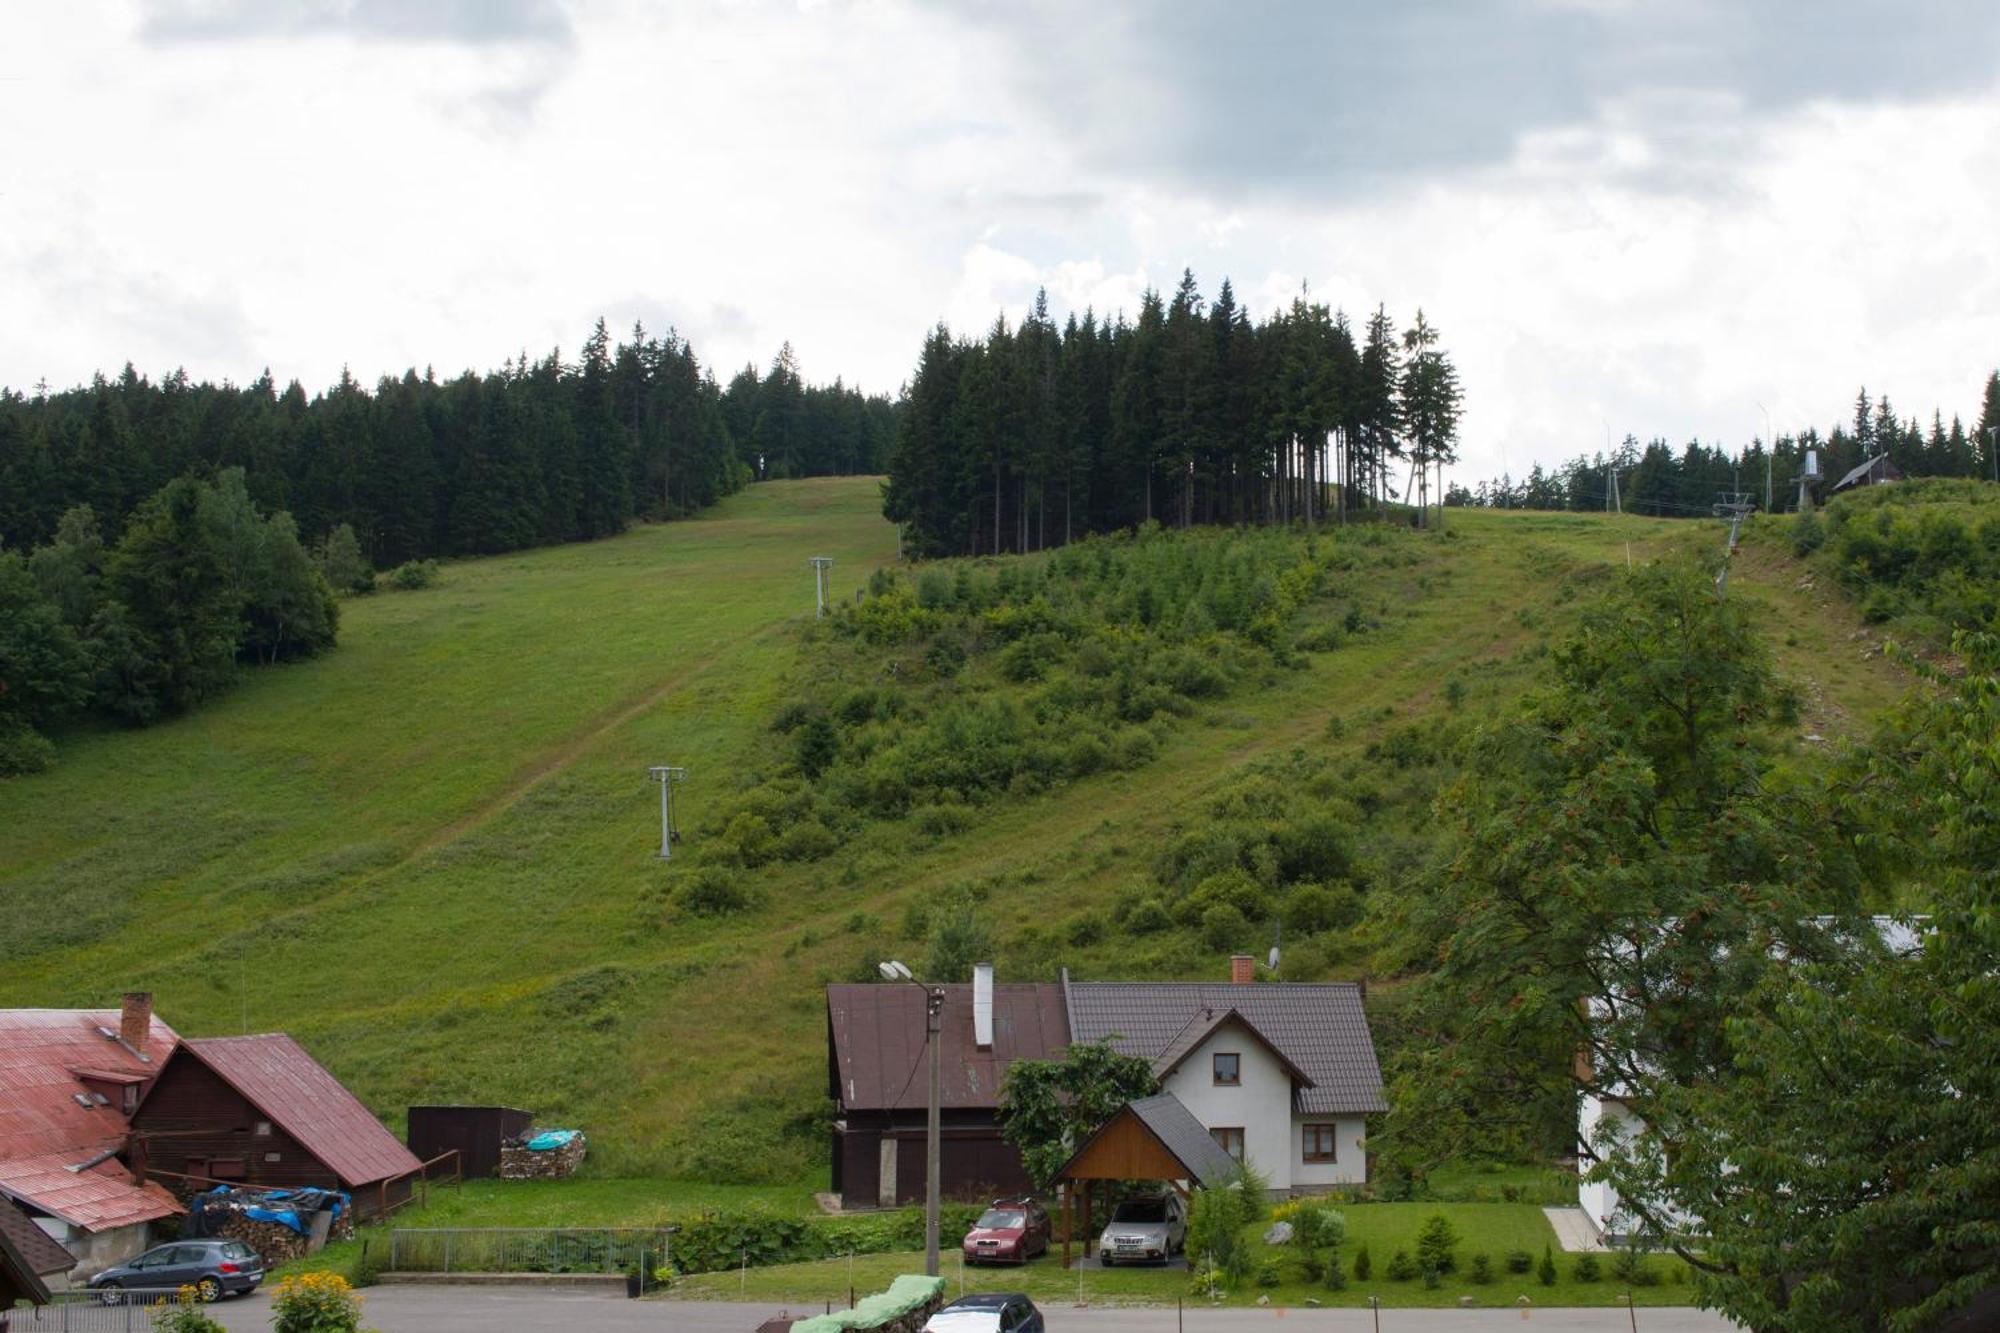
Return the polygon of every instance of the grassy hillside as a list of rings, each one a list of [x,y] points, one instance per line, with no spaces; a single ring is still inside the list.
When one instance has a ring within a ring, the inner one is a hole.
[[[872,479],[762,484],[700,518],[597,543],[449,566],[433,589],[347,602],[340,649],[323,660],[261,673],[214,707],[156,730],[72,737],[55,772],[0,785],[0,919],[8,922],[0,1005],[102,1004],[144,985],[184,1033],[290,1029],[392,1122],[410,1101],[498,1099],[584,1126],[608,1169],[787,1179],[811,1170],[825,1054],[820,985],[890,951],[915,960],[914,907],[971,889],[998,938],[1003,974],[1221,975],[1194,934],[1104,930],[1102,916],[1152,883],[1156,855],[1256,764],[1318,765],[1323,786],[1415,719],[1482,713],[1531,684],[1547,640],[1609,569],[1683,543],[1714,544],[1713,526],[1605,516],[1454,512],[1450,537],[1403,534],[1344,588],[1367,627],[1330,649],[1252,671],[1228,694],[1154,726],[1154,759],[1038,794],[1031,784],[989,801],[962,831],[899,819],[857,825],[829,858],[756,868],[752,910],[716,919],[662,910],[654,762],[687,764],[689,827],[698,829],[769,771],[787,740],[770,729],[783,705],[821,690],[838,654],[831,635],[810,632],[810,554],[835,557],[835,588],[850,591],[896,552]],[[1779,664],[1807,686],[1803,735],[1831,736],[1868,718],[1904,686],[1841,596],[1810,585],[1780,543],[1763,543],[1740,565],[1731,589],[1765,609]],[[1356,961],[1329,947],[1297,964],[1319,972],[1352,970]]]

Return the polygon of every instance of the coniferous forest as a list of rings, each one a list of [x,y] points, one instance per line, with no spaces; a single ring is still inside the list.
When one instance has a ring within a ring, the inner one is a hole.
[[[614,346],[601,320],[576,359],[519,357],[486,376],[470,371],[448,380],[413,370],[368,387],[344,372],[336,386],[311,397],[296,381],[280,389],[266,373],[246,387],[191,381],[180,371],[155,383],[133,371],[59,393],[0,391],[0,544],[20,550],[50,541],[65,510],[88,503],[107,539],[115,540],[136,508],[176,477],[210,478],[230,466],[243,468],[250,496],[265,510],[289,512],[309,545],[344,524],[352,528],[365,559],[383,568],[421,557],[481,554],[608,535],[638,517],[673,517],[698,511],[752,479],[879,472],[894,431],[895,406],[840,385],[807,386],[787,344],[763,375],[746,367],[723,389],[679,336],[652,337],[636,326],[627,342]]]
[[[879,472],[894,430],[895,405],[841,386],[806,386],[787,344],[764,375],[746,367],[723,391],[679,337],[652,338],[636,327],[629,343],[614,347],[601,320],[576,363],[523,357],[488,375],[384,377],[371,393],[345,372],[335,387],[310,399],[296,381],[280,392],[267,374],[246,388],[193,382],[179,372],[156,384],[133,371],[58,394],[0,392],[0,776],[45,768],[55,757],[49,734],[82,717],[139,726],[189,709],[230,686],[239,668],[312,655],[333,645],[339,623],[335,595],[373,589],[372,566],[398,565],[391,586],[419,587],[433,575],[427,556],[489,553],[615,534],[636,516],[675,517],[699,510],[755,478]]]
[[[1401,336],[1379,308],[1358,336],[1344,314],[1300,295],[1288,307],[1257,324],[1225,280],[1212,304],[1204,301],[1189,271],[1170,297],[1146,291],[1135,321],[1087,312],[1056,327],[1043,294],[1016,328],[1000,318],[979,342],[961,338],[941,323],[927,337],[906,395],[884,490],[886,516],[904,525],[909,553],[926,556],[1023,552],[1055,546],[1088,533],[1142,524],[1255,523],[1329,518],[1400,495],[1421,506],[1442,494],[1436,478],[1454,458],[1461,394],[1451,362],[1421,312]]]
[[[1757,440],[1738,454],[1693,440],[1677,451],[1660,437],[1643,446],[1631,435],[1607,455],[1579,456],[1551,470],[1536,463],[1525,477],[1486,481],[1470,489],[1454,482],[1447,495],[1448,504],[1548,510],[1605,510],[1615,502],[1626,512],[1663,516],[1707,516],[1723,493],[1746,493],[1762,508],[1768,494],[1773,512],[1794,509],[1808,450],[1818,452],[1821,475],[1820,498],[1851,469],[1883,453],[1907,476],[2000,479],[1994,468],[1996,444],[2000,444],[2000,370],[1986,381],[1978,422],[1969,430],[1955,413],[1948,424],[1935,410],[1927,427],[1915,417],[1902,418],[1885,394],[1873,400],[1865,388],[1858,392],[1851,419],[1822,434],[1815,428],[1777,436],[1772,446]],[[1619,474],[1614,498],[1609,473]]]

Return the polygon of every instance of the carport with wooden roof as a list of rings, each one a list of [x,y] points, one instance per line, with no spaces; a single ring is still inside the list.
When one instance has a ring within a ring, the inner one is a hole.
[[[1080,1195],[1084,1244],[1092,1234],[1092,1194],[1101,1194],[1108,1206],[1111,1184],[1123,1181],[1163,1181],[1186,1198],[1190,1185],[1207,1187],[1222,1184],[1238,1165],[1178,1098],[1164,1093],[1130,1102],[1103,1124],[1080,1147],[1054,1178],[1062,1193],[1063,1267],[1070,1267],[1073,1224]]]

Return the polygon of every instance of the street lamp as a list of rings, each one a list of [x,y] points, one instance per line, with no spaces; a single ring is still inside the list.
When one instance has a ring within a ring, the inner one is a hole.
[[[926,993],[926,1041],[929,1065],[926,1158],[926,1219],[925,1270],[927,1276],[938,1277],[940,1269],[941,1074],[939,1037],[945,992],[943,987],[917,982],[909,968],[898,960],[878,962],[878,970],[886,981],[914,984]]]

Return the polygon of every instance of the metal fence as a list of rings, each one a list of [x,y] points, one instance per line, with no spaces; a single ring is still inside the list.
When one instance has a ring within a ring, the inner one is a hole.
[[[671,1235],[664,1228],[392,1228],[383,1261],[386,1272],[484,1272],[605,1274],[626,1272],[636,1267],[648,1273],[671,1263]]]
[[[170,1307],[177,1292],[172,1288],[146,1289],[130,1288],[108,1294],[84,1290],[53,1293],[50,1304],[0,1311],[0,1322],[12,1333],[138,1333],[153,1328],[155,1312]]]

